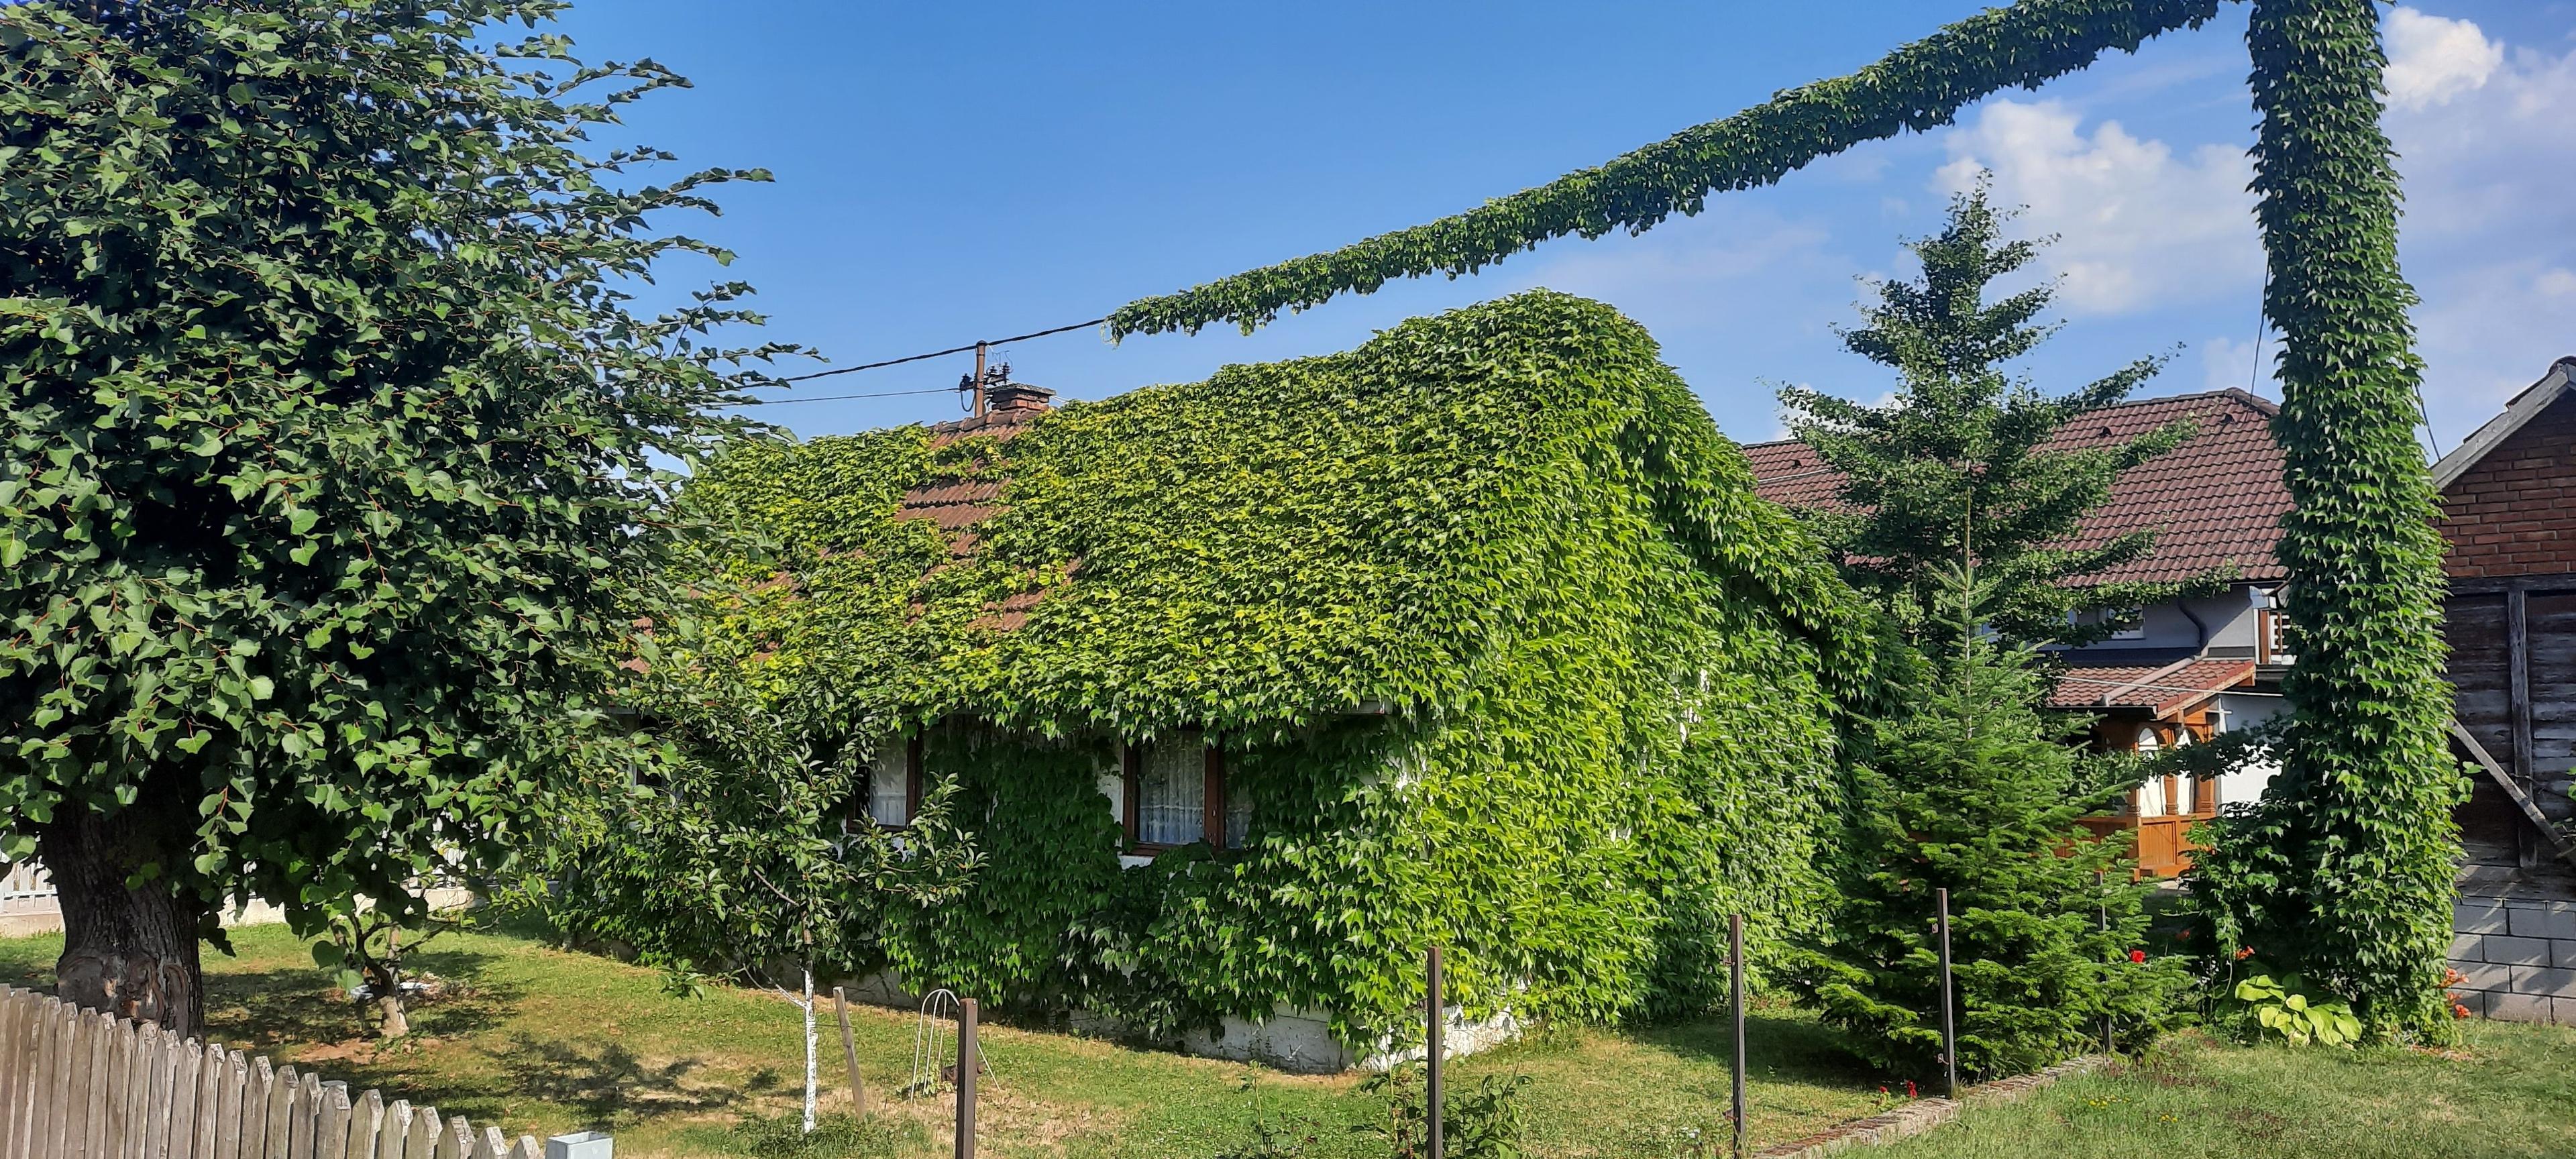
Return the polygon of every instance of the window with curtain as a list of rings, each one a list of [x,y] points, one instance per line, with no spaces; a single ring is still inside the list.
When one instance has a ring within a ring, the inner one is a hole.
[[[2200,805],[2201,788],[2199,779],[2186,775],[2175,778],[2176,794],[2173,811],[2179,815],[2192,815],[2199,811]],[[2176,749],[2189,747],[2195,741],[2187,727],[2178,730],[2174,743]]]
[[[2136,813],[2143,817],[2164,816],[2169,809],[2163,776],[2148,776],[2136,794]],[[2161,739],[2152,727],[2140,727],[2135,741],[2136,751],[2143,755],[2153,755],[2162,748]]]
[[[911,822],[912,745],[908,738],[898,736],[880,742],[868,767],[868,814],[875,823],[886,826],[902,826]]]
[[[1205,810],[1208,774],[1206,746],[1195,734],[1162,737],[1142,747],[1135,765],[1135,841],[1145,845],[1184,845],[1205,839]]]
[[[1219,778],[1224,790],[1224,849],[1242,849],[1247,842],[1252,810],[1249,792],[1221,766]]]

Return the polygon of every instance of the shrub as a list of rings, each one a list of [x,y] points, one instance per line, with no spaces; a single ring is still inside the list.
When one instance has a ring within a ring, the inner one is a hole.
[[[2354,1046],[2359,1042],[2363,1029],[2348,1003],[2310,998],[2305,981],[2293,973],[2277,978],[2259,970],[2233,986],[2231,1007],[2238,1016],[2238,1027],[2247,1037],[2259,1040],[2277,1038],[2292,1045]]]
[[[1473,1089],[1443,1091],[1443,1155],[1462,1159],[1520,1159],[1519,1142],[1524,1123],[1519,1097],[1532,1080],[1524,1074],[1505,1079],[1488,1075]],[[1382,1138],[1392,1159],[1420,1159],[1428,1155],[1427,1086],[1420,1065],[1404,1064],[1373,1076],[1362,1084],[1363,1092],[1385,1092],[1388,1104],[1383,1119],[1353,1128]]]
[[[2077,754],[2056,740],[2063,730],[2038,708],[2040,680],[2023,654],[1977,640],[1958,659],[1922,663],[1910,687],[1912,708],[1875,725],[1870,763],[1856,773],[1859,810],[1843,907],[1830,932],[1801,953],[1792,981],[1832,1022],[1856,1033],[1858,1052],[1897,1074],[1937,1074],[1941,1047],[1935,890],[1950,889],[1960,1072],[1975,1075],[2025,1072],[2082,1052],[2102,1040],[2106,1019],[2132,1039],[2163,1026],[2169,1001],[2187,983],[2179,960],[2144,956],[2143,888],[2131,883],[2130,845],[2124,840],[2094,840],[2075,820],[2115,800],[2125,784],[2089,784]]]

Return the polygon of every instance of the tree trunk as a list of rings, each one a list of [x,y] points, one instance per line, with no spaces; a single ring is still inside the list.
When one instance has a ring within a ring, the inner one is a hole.
[[[68,805],[65,816],[39,830],[39,857],[54,881],[65,929],[65,949],[56,966],[58,996],[77,1005],[155,1023],[177,1035],[201,1034],[204,1010],[199,942],[201,924],[208,911],[200,900],[175,894],[166,867],[170,859],[183,856],[193,836],[174,794],[149,784],[138,802],[110,816]],[[161,864],[166,871],[130,889],[126,884],[143,866]]]
[[[389,1040],[406,1036],[409,1032],[407,1015],[398,992],[389,992],[377,996],[376,1003],[380,1015],[379,1036]]]
[[[802,1123],[802,1133],[810,1135],[816,1128],[818,1069],[818,1036],[812,967],[808,962],[802,970],[802,999],[800,1003],[803,1015],[805,1057]]]

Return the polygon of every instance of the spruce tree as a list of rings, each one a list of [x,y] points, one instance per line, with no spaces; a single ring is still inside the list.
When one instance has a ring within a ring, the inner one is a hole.
[[[1976,620],[1953,610],[1951,652],[1916,664],[1895,700],[1910,707],[1868,725],[1864,766],[1856,770],[1856,816],[1844,907],[1828,933],[1797,954],[1792,983],[1833,1023],[1853,1032],[1856,1050],[1895,1074],[1928,1077],[1940,1072],[1941,1033],[1935,891],[1949,889],[1961,1074],[2022,1074],[2101,1044],[2106,1022],[2126,1039],[2154,1031],[2185,978],[2175,960],[2132,961],[2144,940],[2143,886],[2132,883],[2132,837],[2095,841],[2076,819],[2104,808],[2129,787],[2093,771],[2061,738],[2066,724],[2037,708],[2042,680],[2027,649],[1962,626]],[[1953,609],[1978,607],[1967,580],[1956,569],[1937,574]]]
[[[1846,348],[1898,373],[1894,404],[1874,407],[1798,386],[1779,392],[1792,432],[1843,478],[1835,508],[1809,514],[1854,585],[1875,595],[1911,640],[1946,648],[1937,573],[1973,549],[1979,574],[1994,585],[1990,627],[2010,641],[2083,643],[2102,638],[2119,625],[2116,618],[2078,625],[2074,613],[2132,609],[2171,598],[2190,585],[2123,582],[2074,586],[2068,582],[2142,558],[2154,544],[2152,532],[2129,533],[2085,548],[2064,547],[2086,516],[2101,506],[2120,472],[2170,450],[2190,433],[2178,423],[2114,445],[2077,450],[2047,449],[2059,432],[2085,414],[2123,401],[2168,360],[2147,356],[2066,395],[2048,396],[2005,369],[2053,334],[2056,326],[2036,322],[2056,293],[2050,282],[1988,301],[1991,285],[2033,261],[2046,241],[2005,237],[2011,214],[1993,208],[1983,181],[1952,201],[1942,231],[1908,244],[1922,267],[1918,279],[1881,281],[1859,327],[1841,332]]]

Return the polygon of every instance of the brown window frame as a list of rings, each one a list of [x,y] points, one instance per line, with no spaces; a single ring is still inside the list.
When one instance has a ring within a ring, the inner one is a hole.
[[[873,769],[870,778],[852,798],[852,808],[844,820],[844,832],[852,831],[862,824],[869,824],[886,831],[903,831],[911,829],[920,812],[924,794],[922,765],[923,737],[916,732],[906,737],[907,773],[905,817],[903,823],[888,823],[876,820],[873,811],[874,796]]]
[[[1148,856],[1202,842],[1219,853],[1227,850],[1225,826],[1227,768],[1223,751],[1212,737],[1202,741],[1204,756],[1203,770],[1202,833],[1198,841],[1176,844],[1144,842],[1141,838],[1141,814],[1140,795],[1144,745],[1134,742],[1125,744],[1122,754],[1122,820],[1127,854]]]

